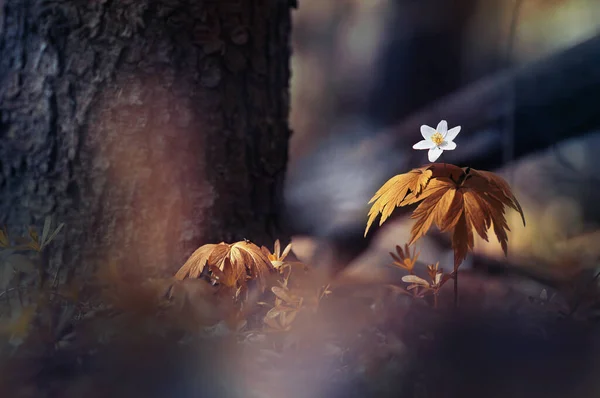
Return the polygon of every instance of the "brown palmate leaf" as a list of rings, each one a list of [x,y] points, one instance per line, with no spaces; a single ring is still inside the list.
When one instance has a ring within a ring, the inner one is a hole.
[[[205,267],[209,257],[213,250],[218,245],[214,244],[206,244],[197,249],[193,253],[185,263],[175,275],[175,279],[181,280],[185,278],[198,278],[202,273]]]
[[[506,231],[510,230],[504,215],[505,211],[503,206],[507,206],[519,212],[522,218],[523,224],[526,224],[523,211],[519,203],[512,193],[507,182],[499,176],[489,172],[475,170],[471,170],[470,175],[463,184],[463,189],[473,192],[473,195],[469,197],[475,199],[472,203],[476,202],[478,207],[483,210],[483,214],[478,217],[473,223],[479,235],[486,240],[487,236],[477,229],[476,221],[485,225],[479,229],[488,229],[493,223],[494,232],[498,239],[506,256],[507,248],[508,237]],[[476,206],[471,206],[472,214],[477,214]]]
[[[468,251],[473,249],[474,245],[473,228],[484,240],[488,240],[487,230],[492,227],[506,255],[509,229],[505,216],[505,205],[519,212],[525,222],[521,207],[505,181],[491,173],[468,169],[459,176],[452,171],[450,177],[440,176],[431,180],[421,195],[422,202],[414,211],[412,217],[416,220],[411,231],[411,244],[427,233],[433,223],[443,232],[452,231],[452,244],[455,255],[454,264],[455,270],[464,259]]]
[[[387,181],[375,194],[369,202],[373,204],[368,214],[369,218],[365,232],[365,236],[376,218],[381,212],[381,217],[379,225],[382,225],[391,214],[396,207],[401,206],[409,194],[413,197],[418,197],[423,196],[423,191],[431,178],[433,172],[427,167],[423,167],[418,169],[414,169],[407,173],[398,175]]]
[[[462,168],[451,164],[445,163],[434,163],[427,166],[432,172],[432,178],[439,178],[441,177],[453,179],[455,181],[457,181],[459,177],[463,175],[466,171]]]
[[[411,245],[428,231],[434,221],[439,228],[445,231],[452,227],[457,216],[456,213],[459,212],[458,217],[462,209],[460,205],[455,203],[456,191],[456,184],[447,178],[439,178],[441,179],[432,180],[426,189],[423,193],[425,197],[420,205],[414,211],[411,218],[417,219],[411,230],[411,239],[408,245]]]
[[[457,182],[465,176],[465,170],[457,166],[451,164],[441,163],[435,163],[428,166],[428,168],[432,173],[431,181],[436,181],[440,180],[448,182]],[[424,199],[433,192],[426,188],[425,188],[424,192],[417,196],[410,194],[402,201],[401,206],[405,206],[417,203]]]
[[[503,251],[506,256],[507,254],[507,247],[508,237],[506,231],[510,230],[504,215],[504,209],[501,202],[492,197],[488,198],[488,203],[490,203],[490,211],[489,215],[493,226],[494,232],[497,238],[501,245]]]
[[[396,207],[409,205],[419,202],[435,191],[427,189],[430,181],[444,180],[449,181],[457,181],[460,177],[465,175],[465,171],[460,167],[444,163],[434,163],[394,177],[387,181],[376,193],[369,203],[374,202],[369,212],[369,218],[365,232],[365,237],[373,222],[379,213],[381,213],[380,226],[384,223]]]
[[[233,267],[231,261],[228,256],[223,257],[223,261],[218,263],[220,265],[213,265],[209,262],[209,266],[212,276],[212,280],[217,282],[224,286],[231,288],[236,288],[238,284],[238,280],[242,278],[245,280],[246,276],[245,267],[241,269]]]
[[[467,224],[473,226],[481,238],[488,242],[487,230],[490,226],[491,219],[489,216],[490,209],[488,205],[477,193],[473,192],[469,187],[463,190],[464,206],[464,211]]]
[[[476,170],[470,170],[474,178],[470,178],[468,183],[472,184],[477,181],[477,176],[485,179],[488,184],[488,188],[487,192],[491,195],[495,196],[499,201],[519,212],[522,218],[524,227],[526,224],[522,208],[513,193],[508,183],[501,177],[491,172]]]
[[[474,246],[474,238],[471,226],[467,222],[464,212],[463,212],[454,229],[452,236],[452,245],[454,253],[454,269],[457,270],[459,266],[466,257],[469,249],[472,250]]]
[[[205,267],[208,267],[219,282],[229,287],[241,287],[245,286],[248,279],[257,279],[262,290],[264,290],[266,279],[273,267],[267,255],[255,244],[245,241],[242,241],[231,244],[224,243],[205,245],[195,251],[192,255],[175,275],[175,279],[196,278],[200,276]]]
[[[269,259],[265,256],[257,245],[247,242],[238,242],[233,244],[231,248],[232,265],[235,260],[240,264],[244,264],[248,270],[251,279],[258,279],[262,289],[264,290],[266,280],[273,267]]]
[[[452,231],[452,244],[455,255],[455,269],[460,265],[469,250],[473,250],[474,244],[473,228],[484,240],[488,240],[487,230],[492,226],[506,256],[509,229],[505,216],[505,205],[519,212],[525,226],[525,218],[521,207],[505,180],[491,172],[474,170],[469,168],[464,169],[450,164],[435,163],[392,178],[381,187],[369,203],[375,202],[370,210],[365,236],[379,212],[381,215],[380,225],[390,216],[394,208],[421,202],[411,216],[416,220],[411,230],[410,245],[427,233],[433,223],[443,232]],[[403,258],[394,258],[399,264],[405,263]]]

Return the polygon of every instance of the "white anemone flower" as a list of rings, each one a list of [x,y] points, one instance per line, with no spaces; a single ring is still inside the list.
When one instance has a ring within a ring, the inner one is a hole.
[[[459,133],[462,127],[458,126],[448,130],[448,125],[446,121],[442,119],[438,124],[436,129],[426,125],[422,125],[420,129],[424,139],[413,146],[413,149],[421,150],[428,149],[428,158],[430,162],[435,162],[445,150],[454,150],[457,145],[453,141]]]

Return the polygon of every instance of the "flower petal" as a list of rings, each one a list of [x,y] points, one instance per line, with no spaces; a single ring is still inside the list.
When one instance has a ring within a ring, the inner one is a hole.
[[[420,141],[414,145],[413,144],[413,149],[423,150],[424,149],[430,149],[436,146],[431,140],[424,140]]]
[[[434,162],[440,157],[443,152],[444,151],[440,148],[436,146],[436,147],[430,149],[428,153],[428,158],[430,162]]]
[[[441,135],[445,137],[447,133],[448,129],[448,125],[446,120],[441,120],[438,124],[436,129]]]
[[[425,140],[430,140],[431,136],[437,131],[435,129],[431,127],[426,125],[422,125],[420,129],[422,135]]]
[[[445,138],[448,141],[453,141],[459,133],[461,130],[461,126],[457,126],[447,131]]]
[[[457,144],[451,141],[444,141],[439,147],[443,150],[452,150],[456,149],[457,145]]]

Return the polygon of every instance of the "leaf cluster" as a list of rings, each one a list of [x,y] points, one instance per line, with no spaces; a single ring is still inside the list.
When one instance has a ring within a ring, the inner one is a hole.
[[[387,181],[375,194],[369,203],[372,203],[365,232],[365,237],[377,217],[381,215],[379,225],[383,224],[390,216],[395,208],[419,203],[411,217],[415,222],[411,230],[410,246],[426,234],[434,223],[441,232],[450,232],[452,236],[452,245],[454,252],[454,266],[456,270],[466,256],[468,251],[474,249],[474,238],[473,229],[482,238],[488,242],[488,230],[492,228],[506,255],[509,229],[505,216],[505,206],[520,212],[525,225],[524,215],[521,207],[506,181],[494,173],[459,167],[450,164],[434,163],[394,177]]]
[[[224,243],[203,245],[195,251],[175,275],[176,279],[181,280],[187,278],[198,278],[202,276],[208,276],[212,282],[221,284],[230,288],[236,288],[238,297],[246,288],[248,280],[257,280],[263,292],[266,287],[266,283],[268,276],[275,268],[269,256],[258,246],[248,241],[241,241],[232,244]]]

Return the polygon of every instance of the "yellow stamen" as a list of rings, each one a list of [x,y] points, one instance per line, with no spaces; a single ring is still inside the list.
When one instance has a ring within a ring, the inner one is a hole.
[[[432,142],[438,146],[442,144],[444,140],[444,138],[441,133],[437,132],[431,136],[431,138]]]

